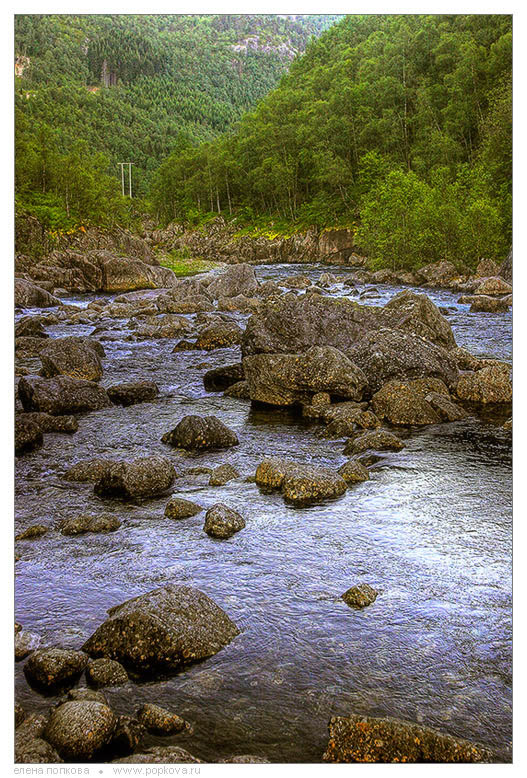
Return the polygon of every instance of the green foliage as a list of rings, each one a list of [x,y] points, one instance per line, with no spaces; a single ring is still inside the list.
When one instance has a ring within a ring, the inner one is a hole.
[[[358,239],[376,261],[394,267],[415,267],[435,259],[448,258],[460,263],[475,263],[482,254],[498,259],[507,252],[511,236],[511,17],[503,15],[369,16],[348,16],[309,44],[304,56],[295,60],[277,88],[240,120],[234,131],[216,140],[174,150],[155,174],[151,191],[155,209],[162,220],[185,219],[197,210],[237,215],[239,220],[286,221],[290,228],[362,224]]]
[[[160,258],[161,265],[170,269],[179,277],[194,275],[205,272],[220,266],[220,263],[216,263],[211,261],[205,260],[191,256],[189,250],[181,249],[183,250],[173,250],[167,255]]]

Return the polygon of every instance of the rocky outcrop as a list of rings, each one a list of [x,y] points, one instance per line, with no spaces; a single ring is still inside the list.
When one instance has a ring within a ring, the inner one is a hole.
[[[184,417],[173,430],[165,434],[162,438],[163,442],[176,447],[191,450],[224,449],[240,444],[237,435],[216,417],[203,417],[190,415]]]
[[[247,264],[242,263],[230,267],[219,275],[208,285],[207,290],[208,294],[214,299],[235,297],[239,295],[243,295],[250,298],[258,289],[258,283],[255,274],[254,268]]]
[[[189,663],[210,657],[227,645],[239,634],[239,630],[223,610],[204,594],[196,589],[184,586],[168,585],[130,600],[109,610],[109,617],[86,642],[83,648],[91,657],[108,657],[141,674],[177,671]]]
[[[510,377],[510,368],[506,365],[487,366],[476,372],[462,374],[457,387],[457,395],[462,400],[478,404],[503,404],[512,402],[512,385]]]
[[[113,497],[117,496],[125,498],[146,497],[154,496],[164,493],[172,484],[176,477],[176,471],[169,458],[159,455],[152,456],[136,459],[130,462],[117,462],[111,465],[95,485],[94,490],[97,495],[107,497]]]
[[[243,361],[243,369],[247,383],[249,395],[252,400],[273,405],[285,406],[307,402],[316,393],[325,392],[335,396],[357,400],[361,399],[367,384],[365,375],[348,357],[336,348],[328,346],[314,346],[302,354],[269,354],[263,353],[245,357]]]
[[[15,278],[15,307],[20,308],[35,308],[52,307],[60,305],[60,300],[52,295],[47,291],[27,280],[20,278]]]
[[[346,491],[347,485],[343,477],[327,468],[302,464],[289,460],[274,457],[264,459],[257,467],[255,478],[256,484],[265,490],[272,490],[279,489],[282,493],[286,502],[301,505],[305,505],[340,496]]]
[[[53,378],[43,378],[35,376],[21,377],[18,387],[18,392],[24,408],[29,411],[36,411],[48,413],[54,416],[98,410],[107,407],[111,404],[107,394],[97,383],[68,376],[61,376]]]
[[[436,731],[430,728],[390,718],[375,718],[353,715],[348,717],[333,717],[329,723],[329,741],[323,757],[325,762],[412,763],[432,762],[437,763],[470,763],[491,761],[491,753],[483,747]]]

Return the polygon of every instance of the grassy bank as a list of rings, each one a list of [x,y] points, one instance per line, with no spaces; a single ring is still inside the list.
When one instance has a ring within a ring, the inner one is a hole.
[[[190,276],[205,272],[217,268],[222,267],[223,263],[205,260],[198,257],[187,256],[175,251],[171,252],[158,257],[161,265],[170,269],[179,277]]]

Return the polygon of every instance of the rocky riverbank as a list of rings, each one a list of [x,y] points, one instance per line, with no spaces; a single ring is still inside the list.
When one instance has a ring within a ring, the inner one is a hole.
[[[304,274],[260,282],[251,264],[236,264],[224,271],[178,281],[170,271],[138,260],[117,258],[99,249],[83,254],[69,251],[51,255],[37,267],[22,263],[28,278],[16,280],[19,314],[15,331],[17,385],[15,442],[17,455],[23,460],[46,448],[48,435],[75,436],[86,414],[125,413],[130,407],[146,424],[164,398],[151,374],[110,383],[106,380],[107,351],[116,343],[169,345],[177,372],[179,354],[239,353],[238,359],[201,372],[205,388],[264,410],[291,408],[343,453],[346,461],[338,468],[263,451],[255,472],[243,474],[228,460],[214,467],[189,467],[186,458],[243,447],[243,437],[222,419],[220,398],[217,415],[201,416],[175,404],[176,416],[164,429],[155,450],[124,459],[117,445],[105,459],[80,451],[74,464],[62,471],[62,490],[86,484],[100,508],[52,525],[26,527],[19,542],[38,543],[50,533],[63,536],[108,534],[109,539],[121,531],[121,521],[104,512],[103,505],[163,502],[168,521],[196,518],[209,542],[228,544],[238,535],[247,537],[259,530],[239,506],[217,501],[207,506],[177,497],[186,478],[205,478],[211,491],[244,481],[249,488],[301,509],[340,499],[369,480],[384,452],[402,452],[411,431],[492,416],[503,423],[510,416],[512,393],[509,363],[476,356],[458,346],[449,320],[426,295],[407,289],[393,296],[385,306],[370,305],[376,294],[360,270],[342,277],[322,272],[316,284]],[[124,759],[129,762],[200,761],[177,744],[143,746],[147,731],[188,737],[191,729],[180,712],[166,709],[124,716],[113,710],[99,688],[184,672],[193,664],[235,647],[244,631],[223,608],[198,589],[170,584],[113,605],[104,621],[76,648],[40,645],[39,636],[19,628],[15,639],[27,682],[38,692],[52,693],[59,698],[46,714],[30,714],[18,709],[17,761],[79,761]],[[371,720],[372,733],[381,728],[388,743],[382,755],[369,739],[357,742],[357,725],[333,726],[324,758],[334,761],[392,761],[487,761],[493,757],[487,749],[421,729],[422,750],[410,745],[408,723],[378,724]],[[352,588],[341,594],[350,612],[379,607],[389,593],[362,587],[356,591]],[[508,292],[505,283],[486,265],[474,291],[495,301]],[[80,307],[55,297],[68,288],[107,293]],[[49,331],[58,326],[86,333],[57,337]],[[228,756],[221,761],[262,761],[262,757]],[[77,686],[84,672],[89,687]]]

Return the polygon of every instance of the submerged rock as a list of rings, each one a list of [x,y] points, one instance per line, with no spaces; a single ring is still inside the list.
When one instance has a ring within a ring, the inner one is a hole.
[[[181,519],[189,518],[201,512],[203,508],[197,504],[191,501],[175,497],[173,497],[167,504],[165,508],[164,514],[166,518],[178,520]]]
[[[70,536],[88,533],[96,533],[116,531],[121,525],[120,520],[115,516],[108,514],[83,514],[73,518],[67,519],[59,524],[61,534]]]
[[[36,650],[29,658],[24,667],[24,672],[29,683],[39,690],[52,691],[74,685],[86,667],[89,659],[84,652],[67,649],[50,648]]]
[[[34,651],[38,648],[41,642],[41,636],[37,634],[24,629],[23,629],[15,633],[15,660],[19,661],[30,655]]]
[[[226,646],[239,634],[239,630],[223,610],[199,590],[184,586],[168,585],[129,600],[109,610],[109,617],[84,644],[83,649],[92,657],[110,657],[141,674],[181,670],[186,664],[212,656]]]
[[[162,442],[167,443],[173,446],[189,450],[222,449],[238,445],[239,441],[237,435],[222,422],[214,416],[204,417],[189,415],[183,418],[172,431],[165,434],[162,438]]]
[[[71,415],[61,416],[54,416],[47,413],[39,412],[26,412],[23,416],[27,419],[36,422],[43,432],[73,433],[77,431],[79,426],[77,418]]]
[[[215,468],[211,474],[209,481],[209,486],[222,486],[232,480],[240,477],[239,472],[230,464],[226,463]]]
[[[49,528],[44,525],[37,524],[31,526],[21,533],[15,536],[16,541],[24,540],[33,539],[40,537],[46,533]]]
[[[385,430],[376,430],[362,433],[348,441],[344,450],[344,454],[358,454],[369,450],[380,451],[387,450],[398,451],[402,449],[405,445],[402,440],[393,434]]]
[[[140,381],[136,382],[130,382],[122,383],[110,386],[107,390],[108,395],[112,403],[127,407],[136,403],[149,402],[155,399],[159,393],[158,386],[152,381]]]
[[[246,526],[245,522],[242,516],[234,510],[223,504],[217,503],[207,510],[203,529],[209,536],[221,539],[228,539]]]
[[[96,383],[67,376],[61,376],[53,378],[43,378],[35,376],[29,376],[20,378],[19,387],[19,395],[25,410],[44,412],[54,415],[61,415],[98,410],[107,407],[111,404],[106,391]]]
[[[242,363],[235,364],[223,366],[209,370],[203,375],[203,381],[205,389],[210,392],[222,391],[240,381],[244,380],[244,373]]]
[[[328,762],[409,763],[423,762],[446,763],[454,762],[461,763],[487,762],[491,760],[491,753],[483,747],[439,732],[432,729],[396,719],[367,717],[353,715],[348,717],[333,717],[329,723],[329,740],[323,759]]]
[[[147,731],[159,735],[167,735],[176,734],[182,731],[188,727],[187,722],[180,716],[157,705],[151,704],[146,704],[137,712],[137,718]]]
[[[264,459],[257,467],[255,478],[257,485],[266,489],[280,489],[286,501],[296,504],[305,505],[327,499],[331,499],[340,496],[345,492],[347,487],[346,482],[341,475],[327,468],[302,464],[289,460],[274,457]]]
[[[357,460],[351,459],[340,467],[338,471],[347,484],[350,484],[362,482],[369,480],[369,473],[366,467]]]
[[[99,702],[98,701],[68,701],[53,710],[44,732],[45,737],[48,741],[57,751],[63,759],[80,762],[93,759],[110,742],[117,723],[117,717],[108,706]]]
[[[158,455],[151,456],[137,459],[130,462],[119,462],[112,464],[95,485],[94,490],[98,496],[118,496],[129,498],[158,495],[166,491],[172,484],[176,477],[176,471],[171,461],[166,457]]]
[[[43,442],[43,436],[41,428],[35,421],[25,418],[26,414],[17,414],[15,421],[15,454],[19,456],[26,452],[34,450],[42,446]]]
[[[364,583],[352,587],[342,594],[341,597],[347,605],[354,609],[362,609],[373,603],[377,597],[378,592],[369,585]]]

